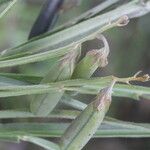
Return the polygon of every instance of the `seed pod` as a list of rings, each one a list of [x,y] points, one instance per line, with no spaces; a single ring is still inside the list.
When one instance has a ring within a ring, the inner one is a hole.
[[[68,79],[70,78],[73,72],[76,61],[77,58],[80,52],[80,49],[81,48],[77,47],[75,49],[66,55],[59,61],[54,64],[48,73],[43,79],[41,82],[41,84],[46,83],[58,81]],[[45,116],[49,114],[55,107],[61,98],[64,92],[61,88],[59,91],[53,90],[46,94],[38,95],[35,96],[31,103],[31,112],[32,112],[37,115]]]
[[[68,128],[63,135],[60,140],[60,144],[61,150],[81,150],[90,139],[96,131],[97,129],[100,125],[111,103],[111,99],[112,89],[115,83],[115,81],[113,81],[111,85],[108,87],[101,90],[99,94],[96,98],[96,100],[89,104],[85,109],[71,124]]]
[[[100,35],[96,37],[98,38],[98,39],[103,41],[104,45],[104,47],[100,49],[96,49],[88,52],[86,55],[77,65],[72,76],[72,78],[82,78],[87,79],[91,77],[94,72],[95,72],[98,67],[105,67],[108,63],[107,59],[109,52],[109,48],[108,43],[106,39],[103,35]]]

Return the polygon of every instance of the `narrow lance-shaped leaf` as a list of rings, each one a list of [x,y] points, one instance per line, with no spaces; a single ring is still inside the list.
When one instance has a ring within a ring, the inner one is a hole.
[[[86,37],[96,32],[97,33],[100,29],[102,27],[107,24],[110,20],[112,22],[124,15],[128,15],[130,17],[128,18],[138,17],[144,15],[150,11],[150,2],[148,1],[145,2],[144,5],[141,5],[140,0],[134,0],[130,2],[117,8],[116,9],[104,14],[93,18],[78,24],[72,27],[66,29],[58,33],[57,33],[50,35],[48,34],[41,38],[33,40],[32,42],[32,39],[29,43],[25,43],[19,46],[12,49],[10,49],[1,53],[2,57],[5,55],[6,56],[11,55],[15,55],[18,53],[25,53],[30,54],[35,52],[40,51],[43,49],[46,50],[51,49],[49,50],[55,49],[59,47],[66,46],[70,44],[70,43],[77,42],[86,41]]]
[[[67,129],[61,138],[60,142],[60,146],[62,150],[81,150],[94,134],[102,122],[107,111],[110,105],[111,101],[111,97],[113,85],[115,84],[115,79],[110,86],[106,88],[102,89],[94,101],[88,105],[85,109],[71,124]]]
[[[29,56],[25,56],[21,54],[16,54],[6,57],[8,56],[4,57],[1,57],[0,60],[1,60],[0,63],[0,68],[9,67],[19,65],[26,64],[30,63],[37,62],[45,60],[52,58],[63,56],[63,55],[68,53],[72,48],[73,45],[75,45],[71,43],[71,44],[67,45],[69,46],[58,48],[60,49],[55,49],[44,52],[39,53],[35,54],[32,54],[31,50],[29,54]],[[101,28],[96,32],[90,34],[90,35],[85,38],[83,39],[85,40],[78,42],[81,43],[85,41],[90,39],[94,39],[97,34],[97,32],[99,33],[101,33],[111,28],[118,26],[118,22],[126,22],[124,19],[126,19],[127,17],[127,21],[128,23],[128,17],[122,16],[122,17],[115,21],[116,22],[109,23],[104,26]],[[4,50],[2,53],[5,52]],[[27,52],[26,50],[25,54]],[[9,60],[4,60],[7,59]],[[39,47],[38,45],[37,47]]]
[[[0,76],[0,86],[4,86],[9,85],[7,86],[12,85],[27,85],[27,83],[22,81],[11,78],[9,78],[4,76]]]
[[[36,82],[36,84],[40,83],[41,79],[42,81],[43,76],[37,76],[25,74],[16,73],[18,74],[14,73],[0,73],[0,78],[5,77],[7,77],[9,79],[15,79],[19,81],[23,81],[29,83],[27,84],[32,84],[30,83],[35,84]]]
[[[23,136],[18,138],[20,138],[20,140],[21,140],[30,142],[38,145],[46,149],[47,150],[60,150],[59,146],[56,144],[47,140],[41,138],[30,136]]]
[[[33,113],[25,111],[19,110],[21,111],[17,110],[1,110],[0,113],[0,119],[17,118],[15,119],[22,118],[40,118],[42,117],[41,115],[37,116],[39,115],[34,115]],[[45,116],[43,117],[47,118],[51,118],[64,119],[75,119],[78,114],[79,116],[80,111],[72,110],[55,110],[53,111],[45,117]]]
[[[57,49],[61,47],[66,47],[66,49],[73,43],[78,43],[78,44],[86,41],[87,40],[94,38],[96,34],[101,33],[113,27],[115,27],[117,26],[116,22],[125,15],[125,13],[121,15],[120,15],[114,19],[110,20],[111,19],[107,19],[107,13],[106,16],[104,18],[100,16],[86,21],[67,29],[62,31],[58,33],[52,34],[53,35],[43,37],[38,39],[38,38],[35,39],[11,49],[8,49],[1,52],[1,60],[6,58],[9,56],[11,57],[25,55],[29,55],[33,54],[37,52],[41,52],[44,48],[45,52],[47,50],[52,50]],[[100,21],[103,20],[102,22]]]
[[[41,84],[46,83],[58,81],[68,79],[70,78],[73,72],[76,60],[80,52],[80,49],[77,45],[77,47],[67,54],[59,61],[54,64],[48,73],[43,79],[41,82]],[[45,116],[49,114],[55,107],[61,98],[64,93],[64,90],[60,88],[60,90],[51,90],[49,93],[40,95],[36,95],[32,101],[31,104],[31,112],[32,112],[37,115]]]
[[[22,122],[18,123],[10,123],[0,124],[0,139],[7,140],[11,140],[11,139],[17,142],[18,141],[18,137],[23,136],[29,136],[48,137],[60,137],[62,136],[64,132],[70,124],[71,123],[59,123],[61,122],[55,123],[43,123],[35,122],[33,123]],[[101,138],[113,137],[131,137],[129,138],[138,137],[150,137],[150,124],[144,123],[136,123],[120,121],[115,119],[108,120],[108,117],[106,117],[96,132],[93,137]]]
[[[81,110],[85,109],[87,105],[85,103],[78,101],[80,100],[75,99],[70,96],[68,96],[70,95],[65,93],[62,98],[61,102],[66,105],[76,109]]]
[[[67,28],[76,24],[83,21],[88,19],[98,14],[105,9],[118,2],[120,0],[107,0],[101,3],[95,7],[89,10],[77,17],[71,20],[70,20],[66,23],[58,27],[55,28],[57,29],[52,30],[52,34],[53,32],[57,32],[63,29]]]

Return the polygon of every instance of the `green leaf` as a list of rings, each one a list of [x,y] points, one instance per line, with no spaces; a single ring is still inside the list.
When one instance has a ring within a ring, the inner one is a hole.
[[[30,136],[24,136],[19,138],[21,139],[21,140],[30,142],[38,145],[48,150],[60,150],[59,146],[56,144],[47,140],[41,138]]]
[[[80,48],[77,46],[74,50],[73,48],[71,52],[67,54],[53,65],[50,69],[46,76],[42,79],[41,84],[52,82],[60,81],[63,80],[71,78],[76,62],[76,60],[78,56],[80,53]],[[45,116],[49,114],[56,106],[61,99],[64,93],[64,92],[63,88],[61,91],[61,89],[59,90],[53,90],[49,91],[49,93],[44,94],[40,95],[36,95],[31,102],[30,109],[31,107],[31,112],[37,115],[40,115],[38,114]]]
[[[78,23],[93,17],[94,16],[98,14],[105,9],[118,2],[120,0],[106,0],[102,3],[101,3],[95,7],[89,10],[84,13],[83,13],[79,16],[58,27],[52,31],[51,32],[51,33],[60,31],[64,29],[74,25]]]
[[[37,62],[53,58],[62,56],[68,53],[74,46],[72,44],[67,47],[63,47],[58,49],[56,49],[49,51],[36,54],[27,56],[20,57],[12,59],[11,59],[0,61],[0,68],[8,67],[12,67],[13,66],[25,64],[30,63]]]
[[[17,138],[21,136],[30,136],[49,137],[60,137],[64,132],[70,124],[68,123],[41,123],[37,122],[33,123],[27,123],[23,122],[25,123],[10,123],[0,124],[0,137],[1,139],[6,138]],[[93,137],[104,137],[131,137],[129,138],[138,137],[150,137],[150,124],[126,122],[122,121],[114,120],[110,120],[106,118],[99,128],[96,133]]]
[[[27,83],[25,82],[14,79],[3,76],[0,76],[0,86],[2,86],[6,85],[4,86],[9,85],[27,85]]]
[[[2,77],[7,77],[8,80],[12,79],[16,79],[22,81],[23,81],[34,84],[36,83],[36,84],[41,82],[39,81],[41,81],[43,77],[42,76],[38,76],[23,74],[9,73],[0,73],[0,79],[2,75]]]
[[[149,7],[150,3],[148,0],[145,4],[146,5],[139,5],[136,0],[133,1],[128,3],[121,6],[116,9],[102,15],[93,18],[78,24],[74,26],[61,31],[62,32],[56,33],[51,35],[47,34],[41,38],[40,37],[23,44],[14,48],[6,50],[1,53],[1,57],[4,57],[23,54],[30,54],[28,55],[44,50],[53,50],[62,47],[70,45],[72,43],[81,43],[88,40],[92,38],[96,36],[94,35],[107,29],[103,29],[108,23],[116,21],[116,20],[125,15],[127,15],[132,18],[140,16],[145,14],[149,12],[150,11]],[[137,12],[142,12],[138,15]]]
[[[36,95],[31,102],[30,108],[31,112],[35,114],[36,115],[47,116],[56,106],[60,100],[64,93],[64,91],[62,90],[50,90],[48,93],[40,95]]]
[[[66,105],[76,109],[81,110],[85,109],[87,106],[85,103],[81,102],[78,100],[74,99],[70,96],[68,94],[64,94],[62,98],[61,102]]]
[[[20,118],[40,118],[44,116],[40,115],[34,115],[33,113],[25,111],[11,110],[1,110],[0,113],[0,119],[17,118],[15,119]],[[68,110],[54,110],[54,111],[47,115],[46,118],[52,118],[67,119],[75,119],[78,114],[79,116],[80,111]]]

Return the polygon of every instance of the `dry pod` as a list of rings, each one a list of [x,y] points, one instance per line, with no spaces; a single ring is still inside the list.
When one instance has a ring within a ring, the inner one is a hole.
[[[100,92],[94,101],[87,106],[83,111],[71,124],[68,128],[63,135],[60,140],[60,146],[61,150],[81,150],[86,144],[90,139],[96,131],[100,125],[103,120],[105,115],[108,110],[111,103],[111,101],[112,89],[115,83],[115,79],[110,86],[103,89]]]
[[[74,78],[82,78],[87,79],[91,77],[94,72],[95,72],[98,67],[105,67],[108,63],[107,59],[109,52],[109,47],[108,43],[106,39],[103,35],[97,35],[96,38],[103,41],[104,45],[104,47],[100,49],[97,49],[89,51],[83,59],[77,64],[73,74],[72,77],[72,78],[76,79]]]
[[[63,57],[60,61],[56,62],[56,64],[54,64],[48,73],[43,79],[40,84],[52,82],[59,81],[63,80],[68,79],[70,78],[73,72],[75,66],[76,60],[78,56],[80,53],[80,49],[79,47],[75,47],[75,49],[74,49]],[[60,91],[52,90],[48,93],[40,95],[36,95],[32,101],[31,104],[31,112],[32,112],[37,115],[45,116],[49,114],[55,107],[61,98],[64,93],[64,92],[60,87]]]

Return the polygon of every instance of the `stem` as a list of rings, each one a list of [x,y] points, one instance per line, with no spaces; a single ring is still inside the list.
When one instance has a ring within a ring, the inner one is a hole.
[[[147,74],[140,77],[134,77],[136,76],[124,78],[119,78],[114,76],[98,77],[92,78],[88,80],[82,79],[74,79],[62,81],[59,81],[47,84],[33,85],[24,85],[20,86],[18,85],[0,86],[0,90],[4,92],[8,91],[6,90],[13,91],[17,91],[29,89],[34,88],[35,90],[41,88],[39,89],[48,90],[54,89],[59,90],[63,90],[67,88],[69,89],[77,87],[82,87],[91,86],[91,87],[95,85],[96,86],[107,84],[108,84],[114,80],[114,79],[118,82],[126,83],[132,81],[138,81],[145,82],[149,80],[149,76]]]
[[[128,82],[133,81],[145,82],[150,80],[150,76],[147,74],[142,75],[144,76],[139,76],[138,78],[138,75],[142,72],[141,71],[137,72],[134,76],[126,78],[120,78],[114,77],[118,83],[119,82],[130,84],[130,83]]]
[[[24,85],[20,86],[18,85],[0,86],[0,97],[5,97],[16,96],[25,95],[38,94],[47,93],[51,90],[55,90],[53,89],[59,90],[76,91],[85,94],[96,94],[100,91],[99,90],[109,85],[114,79],[118,82],[121,82],[126,83],[130,81],[145,81],[149,80],[149,76],[148,75],[143,75],[143,77],[139,77],[121,78],[122,79],[112,76],[102,77],[92,78],[87,80],[83,79],[79,79],[60,81],[58,82],[40,85]],[[133,98],[133,95],[138,95],[143,96],[143,94],[150,95],[150,91],[148,87],[134,86],[124,85],[118,84],[118,85],[114,87],[114,95],[117,96],[129,97]]]

